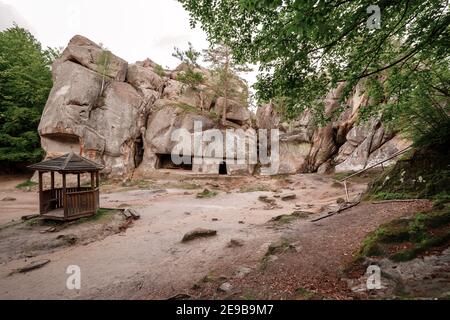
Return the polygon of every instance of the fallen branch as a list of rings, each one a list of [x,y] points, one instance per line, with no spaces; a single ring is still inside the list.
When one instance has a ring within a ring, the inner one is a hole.
[[[33,214],[29,215],[25,215],[21,217],[22,221],[25,221],[33,219],[39,217],[39,214]]]
[[[38,269],[44,266],[50,262],[50,260],[46,259],[42,259],[44,260],[40,260],[34,261],[28,264],[23,267],[17,269],[10,274],[11,275],[15,273],[25,273],[33,270]]]
[[[372,204],[383,204],[388,203],[405,202],[413,202],[422,200],[424,199],[394,199],[392,200],[388,200],[372,202]]]
[[[336,211],[330,213],[324,216],[322,216],[312,220],[309,221],[311,222],[316,222],[327,218],[332,216],[336,214],[338,214],[346,210],[354,207],[360,204],[360,201],[353,203],[345,206],[341,208]]]

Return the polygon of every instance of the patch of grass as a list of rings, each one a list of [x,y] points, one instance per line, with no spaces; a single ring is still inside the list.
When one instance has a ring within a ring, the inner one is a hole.
[[[277,221],[281,224],[287,224],[297,219],[298,218],[292,215],[284,215]]]
[[[291,214],[287,215],[288,214],[284,215],[277,216],[271,219],[272,222],[276,222],[280,224],[286,224],[298,219],[305,219],[309,217],[310,213],[303,211],[295,211]]]
[[[218,123],[221,118],[220,115],[218,115],[214,110],[210,110],[208,115],[210,119],[217,123]]]
[[[17,189],[22,189],[30,187],[33,187],[39,184],[30,180],[28,180],[26,181],[21,183],[17,185],[16,186]]]
[[[434,146],[415,150],[406,157],[401,158],[393,167],[385,171],[370,183],[368,190],[365,196],[366,199],[370,199],[376,196],[379,198],[400,199],[406,198],[417,198],[434,200],[436,204],[442,207],[444,203],[449,203],[448,187],[450,184],[450,148],[447,146]]]
[[[262,185],[244,185],[246,186],[242,186],[239,190],[240,193],[244,193],[259,192],[266,192],[271,191],[269,187]]]
[[[379,244],[379,238],[383,233],[384,235],[385,229],[383,228],[379,228],[374,232],[366,236],[366,237],[363,241],[362,247],[361,248],[355,257],[354,261],[361,261],[366,257],[368,257],[381,256],[384,252],[380,245]]]
[[[193,190],[200,189],[201,187],[201,185],[195,183],[189,182],[175,182],[177,183],[171,182],[169,182],[162,185],[165,188],[170,188],[188,190]]]
[[[396,193],[384,192],[380,191],[373,195],[372,199],[377,200],[387,200],[404,199],[408,199],[411,197],[407,194],[400,193]]]
[[[388,255],[391,260],[396,261],[405,261],[413,259],[422,253],[434,247],[438,247],[443,245],[450,241],[450,209],[443,210],[425,213],[419,213],[408,219],[397,219],[380,227],[375,231],[366,236],[364,240],[361,248],[355,256],[355,261],[361,261],[366,257],[378,257]],[[396,250],[396,248],[407,247],[407,249]]]
[[[199,109],[194,106],[185,103],[179,102],[175,104],[175,106],[183,110],[184,112],[189,113],[197,114],[201,111]]]
[[[299,287],[301,288],[296,289],[295,294],[296,292],[297,297],[302,299],[305,300],[309,300],[313,298],[314,294],[314,293],[305,288]]]
[[[251,293],[247,293],[243,295],[240,297],[244,300],[257,300],[257,297],[253,294]]]
[[[24,222],[26,226],[32,227],[37,226],[41,226],[54,227],[59,226],[65,223],[66,222],[61,221],[51,220],[41,219],[40,217],[36,217],[36,218],[31,219]]]
[[[437,209],[442,209],[449,205],[450,203],[450,194],[446,192],[448,191],[444,191],[437,194],[433,197],[433,207]]]
[[[289,240],[285,238],[282,238],[282,239],[276,242],[270,244],[266,253],[265,256],[266,257],[277,254],[286,252],[287,251],[292,248],[292,247]]]
[[[118,210],[112,209],[99,208],[96,213],[95,215],[87,217],[82,218],[75,221],[76,224],[86,223],[87,222],[94,222],[110,217],[114,214],[118,212]]]
[[[351,171],[349,172],[339,172],[334,174],[333,178],[336,180],[341,180],[351,175],[356,172]]]
[[[148,189],[153,187],[154,186],[154,182],[151,180],[138,180],[136,185],[141,189]]]
[[[450,230],[446,234],[432,237],[424,239],[420,243],[416,244],[413,248],[409,249],[402,250],[390,256],[390,259],[396,262],[408,261],[414,259],[420,254],[434,247],[438,247],[450,241]]]
[[[341,183],[337,181],[336,181],[332,183],[331,187],[336,188],[344,188],[344,185]]]
[[[165,75],[165,71],[163,67],[161,65],[157,64],[156,65],[153,69],[154,72],[161,77],[164,77]]]
[[[196,197],[200,199],[211,198],[212,198],[218,195],[218,192],[209,190],[210,189],[204,189],[202,192],[198,193]]]

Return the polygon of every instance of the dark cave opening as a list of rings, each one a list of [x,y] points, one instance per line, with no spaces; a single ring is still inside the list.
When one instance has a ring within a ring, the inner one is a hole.
[[[172,155],[170,154],[157,154],[158,159],[157,162],[156,168],[159,169],[170,169],[183,170],[192,171],[193,167],[192,164],[193,160],[191,156],[190,163],[186,163],[184,162],[180,164],[175,164],[172,159]]]

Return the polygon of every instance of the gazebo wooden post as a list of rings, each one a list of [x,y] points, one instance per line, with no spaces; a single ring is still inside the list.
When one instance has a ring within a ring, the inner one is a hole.
[[[63,204],[64,214],[64,218],[67,219],[68,217],[67,199],[66,186],[66,173],[62,172],[62,184],[63,184],[62,188]]]
[[[100,182],[99,171],[96,171],[96,208],[95,206],[96,210],[97,210],[99,206],[100,202],[99,196],[100,196],[99,190],[100,184]]]
[[[94,173],[95,172],[91,172],[91,190],[93,191],[95,190]],[[91,195],[92,195],[92,199],[94,204],[94,208],[97,208],[97,202],[96,204],[97,200],[96,197],[93,192]]]
[[[99,192],[100,181],[99,172],[105,167],[82,157],[72,152],[68,154],[41,162],[28,167],[37,171],[39,180],[39,212],[44,218],[67,221],[95,214],[100,203]],[[81,173],[91,173],[91,186],[84,188],[81,185]],[[51,190],[44,190],[44,186],[43,175],[48,171],[51,175]],[[72,174],[77,176],[77,188],[68,187],[67,174]],[[62,187],[55,186],[55,172],[59,173],[62,177]]]
[[[55,172],[51,171],[51,189],[54,190],[55,188],[55,178],[54,173]]]
[[[38,172],[39,180],[39,212],[40,214],[44,214],[43,205],[43,172],[41,171]]]

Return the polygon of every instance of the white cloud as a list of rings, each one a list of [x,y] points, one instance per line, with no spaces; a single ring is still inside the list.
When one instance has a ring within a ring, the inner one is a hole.
[[[0,2],[0,31],[6,29],[10,27],[15,23],[31,31],[33,31],[27,21],[19,14],[15,8],[10,5],[6,4]]]
[[[189,23],[189,15],[176,0],[171,0],[70,0],[59,1],[53,0],[0,0],[14,8],[17,12],[15,16],[22,16],[23,24],[18,23],[27,27],[32,26],[30,30],[44,46],[57,47],[65,47],[70,39],[76,34],[85,36],[98,43],[102,43],[114,53],[130,62],[149,58],[162,65],[173,68],[179,63],[172,55],[174,46],[185,48],[189,40],[198,51],[209,47],[204,32],[199,29],[191,30]],[[254,83],[255,75],[251,74],[245,77],[250,83]]]

